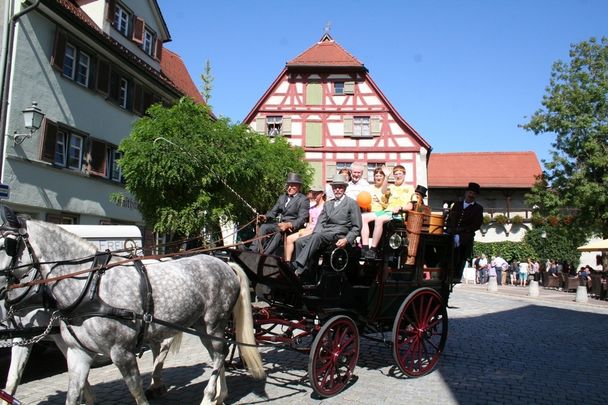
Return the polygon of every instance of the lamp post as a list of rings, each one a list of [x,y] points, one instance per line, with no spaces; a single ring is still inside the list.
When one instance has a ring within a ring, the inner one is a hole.
[[[15,145],[20,145],[26,138],[30,138],[40,127],[45,114],[42,111],[37,105],[37,101],[33,101],[31,106],[26,108],[22,111],[24,123],[25,128],[29,130],[30,133],[20,134],[15,131],[15,133],[11,135],[13,139]]]

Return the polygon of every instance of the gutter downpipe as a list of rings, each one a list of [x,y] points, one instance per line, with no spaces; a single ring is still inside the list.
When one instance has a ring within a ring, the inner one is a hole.
[[[40,0],[35,0],[34,3],[12,16],[8,30],[6,50],[4,64],[3,84],[1,90],[0,133],[0,183],[2,183],[4,171],[5,155],[5,147],[7,134],[6,132],[8,107],[9,99],[8,101],[11,80],[14,39],[16,25],[19,19],[24,15],[37,8],[40,4]],[[11,0],[11,4],[6,6],[12,11],[13,2]]]

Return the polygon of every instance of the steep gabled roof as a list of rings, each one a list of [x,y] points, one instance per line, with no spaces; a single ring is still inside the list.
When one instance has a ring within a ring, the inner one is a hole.
[[[366,69],[362,63],[333,40],[333,38],[326,32],[321,39],[315,44],[287,63],[287,67],[344,67]]]
[[[530,151],[524,152],[476,152],[454,153],[435,153],[430,156],[428,168],[428,186],[436,188],[462,188],[470,182],[478,182],[482,188],[531,188],[534,184],[537,176],[542,174],[542,170],[535,152]]]
[[[188,96],[198,103],[205,104],[205,101],[193,81],[182,59],[178,54],[163,47],[163,56],[161,60],[161,73],[167,78],[187,96]]]

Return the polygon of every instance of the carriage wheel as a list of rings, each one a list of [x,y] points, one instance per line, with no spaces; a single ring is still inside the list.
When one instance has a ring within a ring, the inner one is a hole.
[[[353,320],[347,316],[340,315],[332,318],[322,327],[312,344],[308,367],[308,374],[313,390],[322,397],[329,397],[337,394],[343,390],[353,375],[359,354],[359,334],[358,329]]]
[[[446,343],[448,328],[448,320],[446,307],[441,297],[436,291],[429,288],[418,289],[405,299],[398,312],[393,327],[393,356],[398,366],[403,373],[411,377],[423,376],[431,371],[438,361]]]

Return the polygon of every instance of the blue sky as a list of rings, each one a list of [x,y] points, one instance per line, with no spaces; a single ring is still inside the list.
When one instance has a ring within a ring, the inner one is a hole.
[[[240,123],[280,72],[286,63],[320,39],[328,22],[331,26],[330,35],[368,68],[370,75],[400,114],[431,144],[434,152],[490,151],[535,151],[540,159],[549,159],[553,135],[535,135],[518,128],[539,107],[549,81],[552,64],[558,59],[567,60],[571,44],[595,37],[608,36],[608,0],[441,0],[415,1],[311,0],[301,1],[279,0],[244,0],[214,1],[158,0],[172,38],[165,46],[181,55],[198,87],[206,60],[210,60],[214,78],[211,104],[216,114]]]

